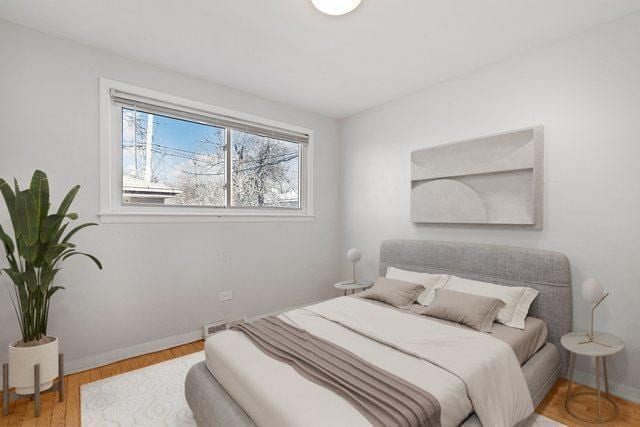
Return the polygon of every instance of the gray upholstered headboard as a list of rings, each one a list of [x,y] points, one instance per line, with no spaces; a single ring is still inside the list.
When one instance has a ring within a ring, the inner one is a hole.
[[[560,253],[542,250],[468,243],[443,242],[416,240],[387,240],[382,243],[380,251],[380,275],[384,276],[389,266],[415,271],[452,274],[465,278],[511,286],[528,286],[540,292],[530,308],[529,314],[545,321],[549,330],[549,341],[557,346],[561,353],[563,373],[565,372],[567,357],[560,344],[560,338],[572,330],[572,294],[570,265],[567,257]]]

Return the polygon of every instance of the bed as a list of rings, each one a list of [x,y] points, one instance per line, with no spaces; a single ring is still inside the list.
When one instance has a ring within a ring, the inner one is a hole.
[[[567,360],[559,344],[560,337],[571,330],[572,312],[571,277],[568,259],[559,253],[542,250],[476,244],[411,240],[389,240],[382,243],[380,251],[380,275],[384,276],[388,267],[431,273],[450,274],[470,279],[510,286],[526,286],[540,291],[529,311],[530,317],[540,319],[545,327],[546,342],[531,355],[522,356],[521,376],[526,383],[525,389],[534,407],[538,405],[559,377],[565,373]],[[261,413],[261,408],[251,404],[256,396],[247,395],[248,382],[264,378],[264,383],[255,385],[261,397],[277,396],[295,388],[298,378],[280,370],[278,362],[265,355],[250,354],[249,346],[230,333],[206,343],[207,360],[194,366],[187,375],[185,386],[186,398],[200,426],[256,426],[249,413],[259,420],[258,424],[274,424],[276,419]],[[465,391],[455,390],[455,381],[442,382],[452,387],[437,390],[443,403],[443,425],[460,424],[466,426],[481,424],[477,414],[472,412],[477,406],[474,400],[470,411],[464,399],[447,401],[442,395],[464,395]],[[325,405],[333,404],[331,414],[339,420],[349,420],[348,404],[342,405],[336,396],[301,388],[291,403],[297,399],[315,399],[314,404],[306,407],[305,412],[322,405],[321,400],[326,399]],[[357,298],[343,297],[323,305],[311,306],[309,310],[316,314],[331,316],[337,307],[348,306],[350,310],[360,310],[361,305]],[[384,308],[375,309],[363,306],[362,316],[370,316],[365,325],[375,323],[378,317],[397,316]],[[302,310],[290,315],[311,328],[317,323],[314,317],[309,321]],[[224,357],[224,351],[215,351],[227,346],[238,350],[237,357]],[[341,339],[356,342],[359,338],[348,327]],[[397,360],[414,363],[411,358],[393,353]],[[421,376],[435,377],[440,374],[428,369]],[[354,417],[348,424],[357,425],[360,420]],[[336,424],[336,418],[328,418],[329,423]],[[455,418],[452,414],[458,417],[469,412],[464,419]],[[409,316],[399,319],[410,323]],[[328,327],[323,323],[319,333]],[[362,346],[369,345],[363,341]]]

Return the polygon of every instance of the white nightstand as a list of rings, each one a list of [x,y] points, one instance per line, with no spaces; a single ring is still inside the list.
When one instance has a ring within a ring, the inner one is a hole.
[[[353,294],[357,291],[361,291],[366,289],[372,286],[372,284],[355,283],[352,281],[344,281],[340,282],[334,283],[334,287],[344,291],[345,297],[348,293]]]
[[[562,346],[570,352],[569,369],[569,380],[565,403],[565,409],[574,417],[579,420],[592,423],[599,423],[613,420],[618,414],[618,408],[614,401],[608,396],[609,392],[606,357],[617,353],[624,348],[624,344],[621,339],[611,334],[600,332],[594,332],[593,340],[598,342],[588,342],[588,337],[586,332],[574,332],[564,335],[561,339]],[[595,370],[596,378],[596,393],[588,392],[578,393],[572,396],[571,390],[575,365],[575,359],[576,355],[581,355],[595,357],[596,366]],[[580,395],[596,395],[596,418],[582,418],[576,415],[569,407],[571,400]],[[601,418],[600,403],[601,398],[600,387],[600,362],[602,362],[606,395],[602,398],[613,406],[614,413],[605,419]]]

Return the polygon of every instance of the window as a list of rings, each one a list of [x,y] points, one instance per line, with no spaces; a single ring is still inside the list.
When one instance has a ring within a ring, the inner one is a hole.
[[[136,217],[135,222],[150,220],[188,220],[196,216],[201,220],[220,220],[226,218],[278,218],[311,217],[311,131],[213,107],[101,78],[102,178],[110,184],[101,186],[101,218],[106,219]]]

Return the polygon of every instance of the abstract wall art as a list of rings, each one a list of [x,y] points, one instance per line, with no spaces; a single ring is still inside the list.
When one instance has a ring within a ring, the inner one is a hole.
[[[514,225],[542,228],[543,182],[543,147],[544,133],[542,125],[529,128],[430,147],[412,152],[411,157],[411,221],[417,223],[477,224]]]

